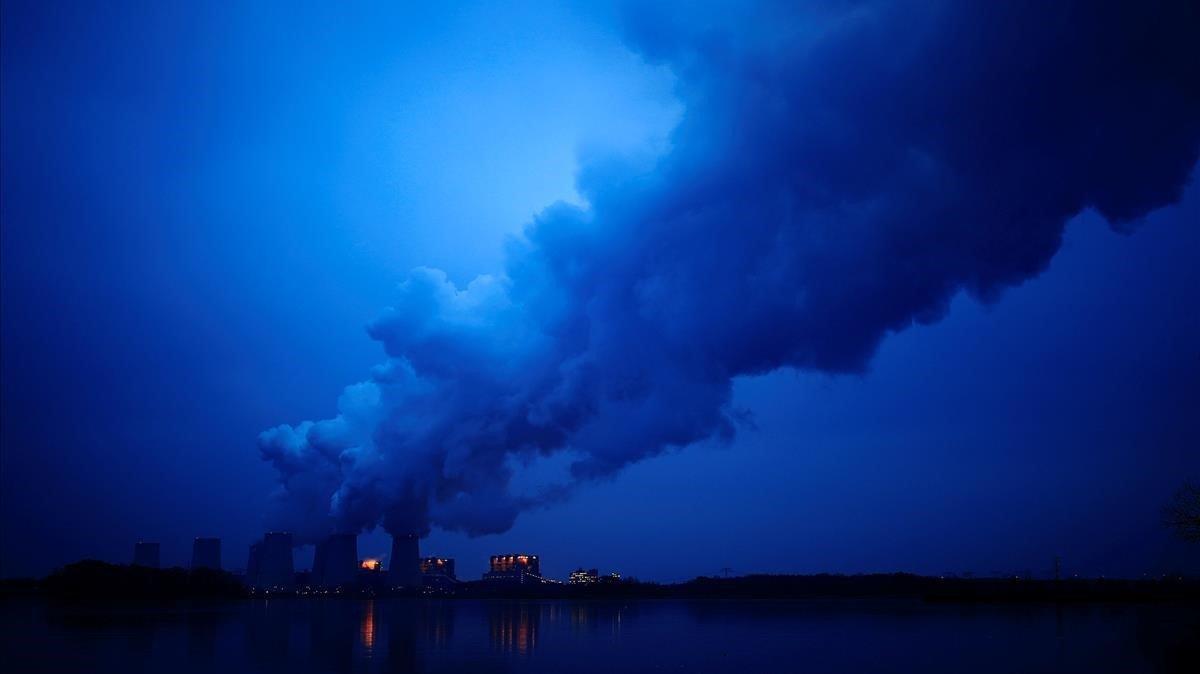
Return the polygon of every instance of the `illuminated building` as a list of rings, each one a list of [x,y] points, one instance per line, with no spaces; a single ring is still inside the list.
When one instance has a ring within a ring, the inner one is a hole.
[[[155,568],[160,568],[160,545],[156,542],[146,542],[140,541],[135,544],[134,552],[133,565]]]
[[[490,572],[497,573],[509,573],[518,571],[540,575],[540,563],[537,555],[517,554],[493,555],[490,559]]]
[[[573,585],[587,585],[599,582],[599,574],[597,569],[584,570],[582,567],[574,571],[570,574],[568,582]]]
[[[456,579],[455,568],[455,560],[451,558],[431,557],[425,557],[420,560],[419,567],[422,575],[430,575],[445,576],[452,579]]]
[[[392,587],[390,571],[385,570],[383,559],[375,557],[367,557],[358,561],[356,573],[356,591],[373,594],[385,593]]]
[[[388,583],[393,587],[419,588],[421,584],[421,579],[419,567],[419,537],[415,534],[407,534],[405,535],[394,535],[388,573]]]
[[[198,537],[194,539],[191,566],[192,570],[203,569],[221,570],[221,542],[219,538]]]
[[[357,571],[357,536],[353,534],[334,534],[317,544],[314,556],[312,575],[313,585],[330,588],[347,586],[355,582]]]
[[[490,559],[490,571],[484,574],[484,580],[512,582],[541,582],[539,556],[526,554],[509,554],[507,555],[493,555]]]

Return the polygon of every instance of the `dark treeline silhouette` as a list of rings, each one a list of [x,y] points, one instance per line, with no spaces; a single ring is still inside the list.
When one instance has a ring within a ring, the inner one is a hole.
[[[733,578],[699,578],[674,587],[673,596],[691,597],[780,598],[804,598],[835,597],[854,598],[895,597],[919,598],[932,601],[1123,601],[1200,600],[1200,581],[1176,577],[1139,580],[1115,579],[1090,579],[1044,580],[1018,577],[1004,578],[965,578],[935,577],[899,573],[859,575],[756,575]]]
[[[664,584],[629,580],[583,585],[553,583],[517,584],[476,581],[434,586],[421,593],[412,590],[391,592],[370,585],[336,594],[297,592],[301,596],[317,598],[383,596],[470,599],[716,599],[905,598],[933,601],[1002,602],[1096,602],[1200,601],[1200,579],[1175,576],[1149,579],[1082,579],[1044,580],[1021,577],[993,578],[936,577],[899,573],[885,574],[750,575],[737,577],[700,577],[682,583]],[[40,582],[5,582],[3,594],[36,593],[57,598],[82,599],[138,599],[237,598],[253,596],[237,577],[223,571],[146,568],[85,560],[59,569]]]
[[[94,560],[83,560],[56,570],[38,584],[40,591],[48,596],[75,599],[158,599],[193,598],[235,598],[247,596],[246,589],[236,577],[229,573],[210,569],[187,570],[180,568],[159,569],[133,565],[116,565]]]
[[[1200,600],[1200,580],[1178,577],[1136,580],[1103,579],[1038,580],[1026,578],[946,578],[897,573],[853,575],[824,574],[810,575],[752,575],[737,577],[700,577],[683,583],[669,584],[627,582],[581,586],[564,585],[498,586],[475,582],[465,584],[455,596],[497,598],[503,597],[584,599],[594,598],[760,599],[855,598],[913,598],[933,601],[1044,602]]]

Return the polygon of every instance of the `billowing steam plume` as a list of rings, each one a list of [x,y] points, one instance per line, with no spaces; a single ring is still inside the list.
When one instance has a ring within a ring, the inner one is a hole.
[[[734,434],[739,415],[730,405],[732,378],[788,367],[834,373],[863,371],[883,337],[917,323],[937,321],[960,290],[987,302],[1042,271],[1059,247],[1065,220],[1092,207],[1119,229],[1179,198],[1200,146],[1200,22],[1196,2],[951,2],[826,3],[805,12],[774,5],[678,22],[693,11],[631,12],[628,41],[646,60],[672,68],[686,113],[671,136],[671,149],[652,164],[606,158],[584,164],[578,186],[590,206],[550,205],[511,243],[504,272],[457,287],[436,269],[418,268],[400,287],[396,303],[367,328],[388,354],[367,381],[346,388],[334,418],[269,429],[260,436],[261,450],[283,481],[274,521],[306,539],[383,524],[389,531],[426,533],[431,525],[476,534],[506,531],[521,511],[567,494],[571,485],[518,496],[509,489],[514,460],[569,451],[572,483],[605,476],[667,449]]]

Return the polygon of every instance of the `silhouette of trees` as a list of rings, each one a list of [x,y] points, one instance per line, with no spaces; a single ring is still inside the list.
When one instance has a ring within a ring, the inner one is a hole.
[[[1200,484],[1190,482],[1184,484],[1176,493],[1164,510],[1164,519],[1167,525],[1173,528],[1180,537],[1189,541],[1200,542]]]
[[[52,596],[74,599],[167,599],[190,598],[232,598],[246,596],[245,588],[235,577],[226,572],[208,569],[187,570],[180,568],[159,569],[133,565],[116,565],[94,560],[83,560],[53,571],[42,583],[43,590]]]

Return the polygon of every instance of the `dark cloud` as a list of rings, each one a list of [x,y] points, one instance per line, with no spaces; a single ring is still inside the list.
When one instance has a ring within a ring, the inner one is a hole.
[[[743,413],[730,408],[731,378],[789,367],[836,373],[862,372],[882,339],[915,323],[937,321],[959,291],[987,301],[1042,271],[1058,249],[1066,219],[1093,207],[1118,229],[1179,198],[1200,145],[1200,9],[1191,2],[1103,3],[1090,2],[912,3],[825,3],[801,12],[777,5],[712,12],[630,9],[628,43],[648,60],[671,67],[686,110],[666,154],[651,167],[611,158],[587,162],[578,181],[589,207],[555,204],[539,214],[510,248],[506,271],[457,288],[438,270],[417,269],[400,288],[396,304],[368,328],[389,356],[368,381],[347,388],[335,419],[267,430],[259,443],[284,480],[275,520],[311,538],[333,529],[355,530],[382,522],[391,531],[427,531],[430,525],[479,534],[506,530],[522,510],[566,495],[569,483],[531,494],[509,490],[514,466],[535,456],[570,452],[572,481],[599,478],[666,449],[733,435]]]

